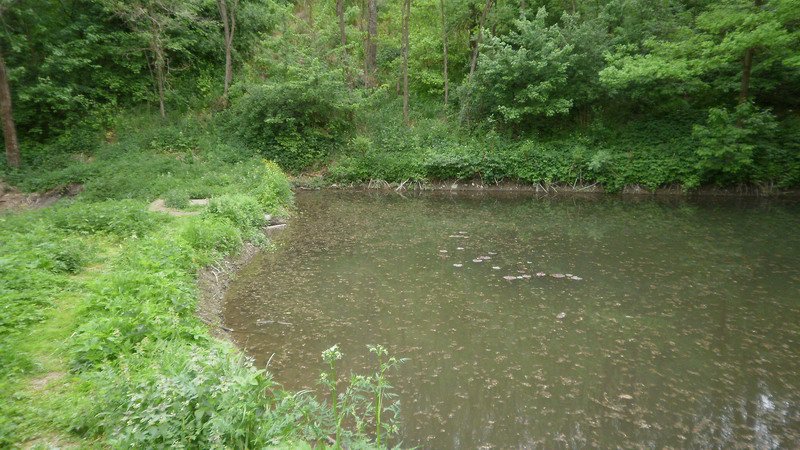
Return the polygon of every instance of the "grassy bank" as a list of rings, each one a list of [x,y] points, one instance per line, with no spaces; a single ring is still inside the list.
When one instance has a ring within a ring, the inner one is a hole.
[[[241,448],[329,443],[341,421],[313,395],[283,391],[265,371],[257,369],[231,345],[211,337],[207,326],[196,315],[198,296],[196,278],[198,270],[240,250],[246,240],[262,246],[267,242],[261,231],[265,213],[285,214],[293,199],[286,176],[276,165],[254,156],[242,155],[220,139],[212,126],[195,117],[169,124],[157,124],[144,117],[132,117],[97,141],[85,152],[42,153],[35,167],[25,172],[5,172],[6,181],[30,191],[62,184],[81,183],[86,187],[79,196],[43,209],[0,214],[0,291],[3,299],[0,317],[0,446],[45,445],[150,448],[178,445],[196,448]],[[211,197],[211,203],[196,215],[179,217],[147,211],[148,201],[164,196],[171,207],[190,209],[188,198]],[[342,441],[367,445],[374,436],[359,430],[339,432]]]

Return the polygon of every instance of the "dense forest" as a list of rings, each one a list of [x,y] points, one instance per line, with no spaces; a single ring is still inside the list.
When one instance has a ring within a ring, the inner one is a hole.
[[[663,186],[742,185],[790,187],[800,182],[800,127],[796,111],[800,89],[800,5],[793,0],[659,1],[625,0],[571,1],[421,0],[413,1],[147,0],[39,1],[3,0],[0,78],[7,157],[6,179],[25,186],[26,173],[38,167],[60,170],[71,161],[64,154],[92,154],[102,140],[113,140],[115,126],[132,114],[152,111],[168,121],[200,119],[243,155],[260,154],[292,173],[322,173],[332,182],[449,180],[516,181],[526,183],[599,184],[611,192],[633,184],[652,189]],[[48,184],[86,181],[86,170],[74,167]]]

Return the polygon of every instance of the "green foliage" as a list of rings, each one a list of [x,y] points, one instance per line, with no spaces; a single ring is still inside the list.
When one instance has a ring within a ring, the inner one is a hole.
[[[313,62],[308,67],[292,67],[285,76],[260,84],[239,85],[236,89],[231,108],[226,114],[226,128],[247,147],[259,152],[267,158],[276,162],[286,170],[297,172],[311,167],[325,160],[344,139],[352,126],[354,105],[348,90],[338,73],[329,71],[318,62]]]
[[[228,219],[234,225],[241,229],[247,229],[259,226],[264,223],[264,213],[259,203],[254,197],[243,194],[228,194],[218,197],[212,198],[208,207],[205,213],[211,216]]]
[[[368,441],[370,424],[374,429],[375,444],[380,448],[382,439],[398,435],[399,429],[397,422],[400,412],[400,404],[387,379],[387,373],[407,360],[388,356],[388,351],[382,346],[368,346],[370,352],[376,355],[378,362],[376,372],[370,376],[353,374],[343,391],[339,390],[339,378],[336,365],[344,357],[337,344],[322,352],[322,359],[328,367],[320,375],[319,383],[327,389],[331,404],[331,433],[335,436],[334,445],[335,449],[352,447],[354,442]],[[346,429],[343,424],[351,420],[355,425],[353,430]]]
[[[283,444],[299,437],[319,438],[305,411],[318,408],[309,397],[280,392],[268,373],[257,369],[238,352],[225,345],[218,344],[208,347],[175,342],[143,344],[137,353],[114,366],[107,366],[91,378],[92,382],[106,388],[92,396],[99,401],[95,408],[99,420],[91,426],[108,431],[110,444],[115,447],[140,448],[166,448],[177,442],[189,447],[204,448],[261,448]]]
[[[706,179],[716,179],[723,183],[740,182],[753,179],[754,162],[761,155],[767,153],[772,140],[771,136],[778,127],[774,117],[769,111],[759,110],[748,104],[743,104],[732,110],[720,108],[709,109],[706,125],[695,125],[693,134],[697,141],[698,168]]]
[[[286,214],[285,208],[292,205],[293,195],[289,181],[285,175],[277,165],[270,161],[265,161],[256,173],[258,177],[253,188],[249,192],[257,201],[263,210],[275,214]]]
[[[229,219],[225,218],[201,218],[190,222],[185,229],[182,236],[189,244],[192,248],[203,251],[214,251],[226,253],[238,251],[242,245],[242,233]]]
[[[147,212],[143,204],[135,201],[125,200],[123,201],[109,201],[94,203],[86,203],[80,202],[67,206],[58,208],[53,211],[52,220],[54,226],[61,229],[85,234],[102,233],[108,233],[120,236],[128,236],[140,234],[154,227],[158,219],[152,214]]]
[[[547,13],[542,7],[532,21],[523,17],[515,22],[514,30],[503,36],[489,36],[479,62],[479,69],[476,74],[474,86],[467,85],[462,93],[469,117],[485,118],[507,124],[518,124],[542,117],[548,117],[568,113],[573,104],[572,98],[564,97],[573,46],[564,40],[558,25],[546,26]]]

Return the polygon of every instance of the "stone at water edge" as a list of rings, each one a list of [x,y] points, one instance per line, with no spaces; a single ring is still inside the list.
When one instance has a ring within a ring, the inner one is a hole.
[[[560,273],[554,273],[556,274],[551,274],[551,277],[559,279],[561,278],[565,278],[565,275]]]
[[[566,313],[564,312],[562,312],[556,315],[556,317],[557,319],[562,320],[566,317]]]
[[[568,278],[571,278],[573,275],[569,273],[567,273],[564,275]]]
[[[508,281],[515,280],[518,278],[516,276],[506,275],[507,276],[503,276],[503,280],[504,279]]]

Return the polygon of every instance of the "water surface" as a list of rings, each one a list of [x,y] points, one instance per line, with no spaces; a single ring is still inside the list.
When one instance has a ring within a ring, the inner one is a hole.
[[[746,199],[625,198],[615,197],[535,197],[528,195],[405,195],[350,192],[299,192],[296,216],[277,239],[278,251],[257,256],[229,289],[224,317],[240,346],[263,366],[268,361],[277,381],[289,389],[317,388],[321,351],[338,342],[346,356],[342,372],[371,372],[374,363],[365,345],[382,344],[409,361],[390,377],[402,400],[402,443],[426,448],[681,447],[741,446],[798,448],[800,444],[800,207],[796,203]],[[553,278],[552,274],[569,274],[581,279]]]

